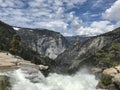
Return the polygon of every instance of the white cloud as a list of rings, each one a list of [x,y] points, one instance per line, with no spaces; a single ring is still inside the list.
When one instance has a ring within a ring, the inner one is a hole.
[[[105,0],[95,0],[93,5],[92,8],[94,8],[98,7],[105,2],[103,1]]]
[[[15,7],[13,8],[19,8],[24,6],[25,5],[24,2],[23,2],[20,0],[0,0],[0,6],[3,7],[13,7],[11,8]]]
[[[97,17],[100,16],[100,12],[99,14],[92,14],[89,16],[93,17]]]
[[[80,5],[87,1],[88,0],[62,0],[62,2],[65,2],[67,7],[67,8],[76,7],[76,4],[79,4]]]
[[[73,36],[73,34],[67,33],[66,32],[62,34],[65,36]]]
[[[65,13],[68,9],[78,7],[77,5],[80,5],[87,1],[88,0],[74,0],[76,1],[70,0],[30,0],[26,2],[23,2],[23,0],[0,0],[0,16],[1,20],[2,20],[7,23],[14,26],[28,27],[33,28],[45,28],[60,32],[63,34],[65,33],[72,34],[72,33],[74,29],[78,29],[81,24],[81,22],[82,20],[75,15],[74,12],[71,12]],[[69,30],[71,27],[71,31]]]
[[[116,27],[120,27],[120,21],[118,21],[115,26]]]
[[[112,30],[115,27],[108,21],[99,21],[93,22],[88,26],[83,26],[83,22],[80,17],[75,15],[75,11],[69,11],[70,9],[75,8],[80,8],[80,5],[84,4],[87,0],[24,0],[27,2],[23,2],[23,0],[0,0],[0,19],[4,21],[11,25],[16,26],[26,27],[35,28],[45,28],[50,29],[55,31],[60,32],[64,35],[77,35],[75,34],[82,35],[94,35]],[[120,17],[117,17],[117,16],[113,18],[112,15],[114,10],[117,10],[114,12],[118,13],[118,16],[120,16],[118,9],[119,7],[114,7],[119,4],[113,4],[113,6],[107,10],[106,11],[104,14],[105,19],[106,18],[108,18],[112,17],[111,19],[117,18],[117,20],[120,19]],[[85,13],[87,14],[86,16],[94,17],[98,15],[99,14],[94,14]],[[98,0],[97,4],[103,3]],[[118,22],[116,26],[120,25],[120,22]],[[118,3],[120,0],[118,1],[115,2]]]
[[[62,34],[66,32],[67,32],[67,28],[68,24],[62,21],[59,20],[57,21],[44,22],[36,22],[35,25],[38,25],[42,28],[50,29],[56,31],[62,32]]]
[[[91,23],[89,27],[83,27],[83,26],[79,28],[76,32],[78,35],[87,35],[92,36],[100,34],[106,32],[110,31],[114,29],[114,25],[110,24],[112,23],[108,21],[99,21],[97,22],[95,21]]]
[[[103,13],[103,18],[111,20],[120,21],[120,0],[116,0],[116,2],[109,8]]]

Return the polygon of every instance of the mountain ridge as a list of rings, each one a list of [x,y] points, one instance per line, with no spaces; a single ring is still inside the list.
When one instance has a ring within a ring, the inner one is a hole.
[[[55,61],[57,62],[55,63],[59,63],[56,65],[58,65],[57,69],[60,69],[60,72],[65,73],[72,72],[79,68],[80,65],[85,62],[86,63],[92,63],[94,62],[90,60],[95,53],[105,47],[109,46],[113,43],[120,43],[120,28],[118,28],[112,31],[108,32],[107,33],[92,37],[81,44],[79,41],[77,44],[76,44],[70,47],[58,56]]]

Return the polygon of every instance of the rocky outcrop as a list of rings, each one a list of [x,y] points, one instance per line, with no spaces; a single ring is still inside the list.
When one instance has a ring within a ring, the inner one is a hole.
[[[6,76],[0,75],[0,90],[12,90],[10,88],[11,86],[10,85],[9,78]]]
[[[113,43],[119,43],[120,41],[120,28],[118,28],[112,31],[98,36],[92,37],[84,42],[84,43],[81,44],[80,42],[77,42],[71,46],[56,58],[57,68],[56,66],[57,70],[58,70],[63,73],[67,73],[70,72],[70,73],[75,71],[80,67],[85,64],[91,64],[95,62],[93,61],[92,60],[92,56],[96,54],[95,53],[103,48],[104,48],[112,44]]]
[[[96,67],[92,67],[94,68],[91,68],[90,72],[95,75],[95,78],[98,79],[101,77],[101,72],[102,74],[103,69]]]
[[[19,28],[21,29],[17,30],[17,32],[20,36],[23,43],[24,43],[28,46],[33,50],[39,53],[40,54],[47,56],[50,58],[54,59],[68,47],[68,43],[65,37],[63,37],[60,33],[44,29],[37,29],[23,28]]]
[[[116,69],[114,68],[108,68],[110,69],[106,69],[103,71],[103,75],[110,75],[108,76],[113,77],[118,73]]]
[[[51,69],[47,66],[40,64],[41,65],[36,65],[32,63],[29,61],[27,61],[20,57],[18,59],[18,56],[15,56],[7,52],[8,53],[4,52],[0,52],[0,70],[1,74],[3,72],[13,71],[18,69],[22,69],[22,70],[30,72],[29,71],[33,72],[32,71],[34,72],[35,70],[35,72],[38,71],[36,72],[41,71],[46,77],[48,75],[50,71],[48,70]]]
[[[39,69],[42,70],[46,70],[50,67],[42,65],[38,65]]]
[[[108,68],[103,71],[102,74],[101,78],[97,86],[97,88],[99,88],[111,90],[120,90],[120,71],[119,73],[120,69],[120,65],[117,66],[113,68],[112,66],[112,68]]]

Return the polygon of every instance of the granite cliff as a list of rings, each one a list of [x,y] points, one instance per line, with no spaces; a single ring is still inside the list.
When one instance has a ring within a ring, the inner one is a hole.
[[[84,42],[84,43],[81,44],[79,41],[76,42],[71,46],[67,49],[61,54],[57,57],[55,61],[56,61],[57,65],[57,71],[64,73],[72,73],[79,69],[79,67],[81,67],[83,65],[87,65],[94,64],[95,60],[94,62],[94,58],[93,60],[95,54],[100,50],[110,46],[113,43],[120,43],[120,28],[118,28],[110,32],[96,36],[92,37]]]
[[[19,28],[21,29],[17,30],[17,34],[21,37],[21,41],[27,45],[33,50],[39,53],[40,54],[45,55],[43,56],[48,56],[50,58],[54,59],[67,48],[69,44],[65,37],[60,34],[60,33],[44,29],[37,29],[23,28]]]
[[[12,27],[12,26],[9,25],[1,21],[0,22],[0,51],[4,51],[9,52],[13,54],[17,55],[25,59],[26,60],[28,60],[36,64],[40,64],[49,65],[47,64],[51,65],[52,62],[53,64],[53,60],[49,58],[44,56],[33,50],[25,44],[23,43],[22,42],[20,37]],[[15,39],[16,35],[18,39],[19,38],[18,42],[16,39],[15,41]],[[14,49],[14,53],[10,51],[12,50],[10,49]],[[11,47],[15,46],[14,47],[14,48]]]

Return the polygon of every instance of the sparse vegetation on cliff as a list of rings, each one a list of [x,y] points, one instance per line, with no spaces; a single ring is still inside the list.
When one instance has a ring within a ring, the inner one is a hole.
[[[95,54],[94,58],[98,67],[105,67],[105,68],[109,67],[113,67],[119,64],[120,64],[120,54],[119,56],[120,50],[120,44],[118,43],[114,43],[107,48],[100,50]]]
[[[21,51],[20,42],[20,37],[18,35],[14,35],[12,40],[11,43],[11,48],[9,50],[12,54],[17,55],[19,55]]]

